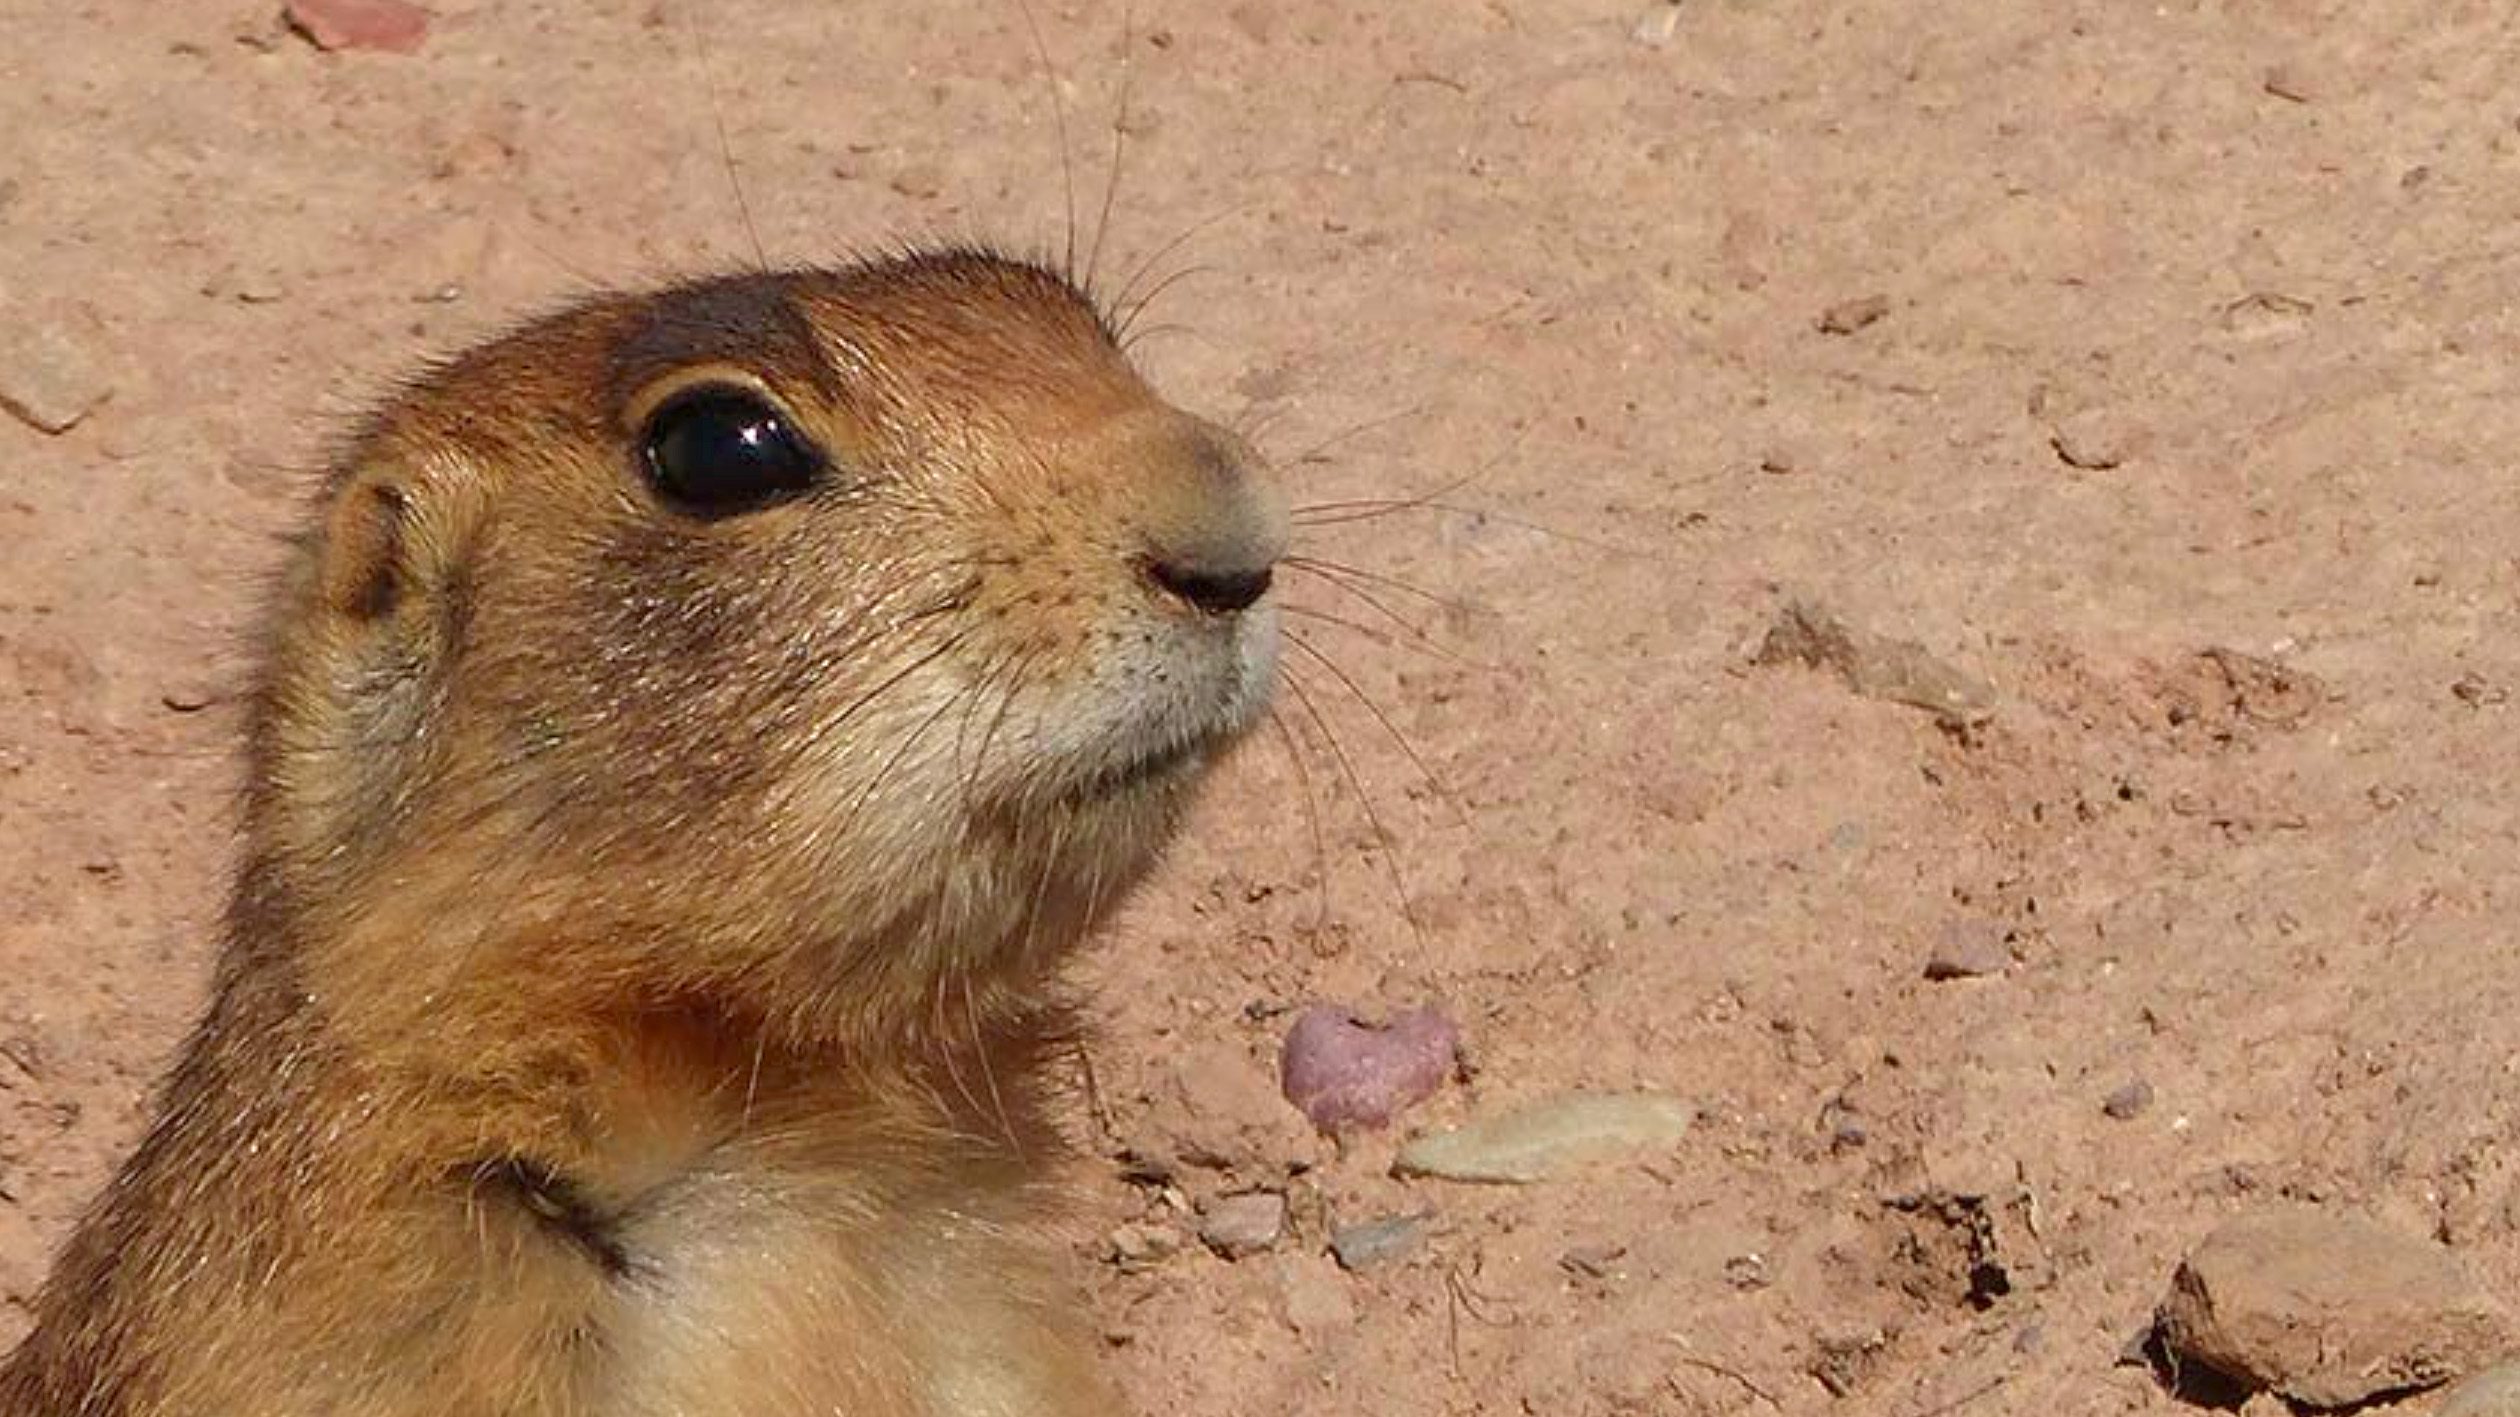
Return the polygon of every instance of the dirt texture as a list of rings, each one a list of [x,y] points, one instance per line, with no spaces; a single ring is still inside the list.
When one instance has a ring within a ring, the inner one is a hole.
[[[588,288],[947,236],[1060,252],[1071,205],[1102,290],[1156,291],[1141,358],[1172,395],[1252,429],[1308,507],[1281,724],[1232,763],[1170,866],[1076,971],[1096,1002],[1073,1241],[1116,1369],[1139,1411],[1193,1414],[2170,1412],[2187,1401],[2126,1352],[2187,1249],[2244,1206],[2307,1201],[2443,1241],[2491,1292],[2520,1293],[2520,945],[2504,912],[2520,889],[2520,632],[2520,22],[2507,4],[1721,0],[1393,5],[1034,2],[1055,85],[1016,0],[930,5],[439,2],[415,53],[320,52],[266,3],[18,4],[0,11],[0,1105],[0,1344],[76,1213],[133,1138],[153,1082],[201,1001],[232,842],[236,710],[260,586],[342,421],[416,364]],[[1393,1178],[1409,1133],[1568,1090],[1649,1089],[1691,1098],[1700,1115],[1670,1153],[1527,1188]],[[1323,1140],[1277,1095],[1279,1040],[1312,1002],[1378,1015],[1436,1005],[1461,1027],[1467,1072],[1388,1131]],[[1200,1224],[1256,1192],[1286,1198],[1282,1233],[1201,1245]]]

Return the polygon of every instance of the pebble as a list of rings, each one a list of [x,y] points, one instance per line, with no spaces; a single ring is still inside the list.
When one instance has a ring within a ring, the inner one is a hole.
[[[1431,1096],[1455,1070],[1461,1042],[1458,1028],[1435,1007],[1424,1007],[1399,1014],[1380,1025],[1368,1023],[1346,1009],[1330,1004],[1306,1008],[1289,1030],[1280,1049],[1281,1093],[1321,1131],[1333,1133],[1385,1127],[1404,1111]]]
[[[2244,1214],[2219,1226],[2181,1263],[2157,1315],[2158,1333],[2167,1352],[2309,1407],[2351,1406],[2381,1394],[2433,1386],[2481,1366],[2504,1350],[2510,1334],[2504,1317],[2462,1271],[2450,1250],[2361,1219],[2299,1207]]]
[[[74,427],[110,397],[113,388],[88,352],[64,330],[46,322],[18,329],[0,352],[0,408],[30,427],[49,435],[59,435]]]
[[[1476,1118],[1456,1129],[1417,1137],[1401,1149],[1394,1168],[1397,1173],[1468,1182],[1524,1184],[1563,1177],[1587,1165],[1642,1152],[1667,1149],[1686,1136],[1697,1109],[1679,1098],[1655,1093],[1606,1094],[1567,1093]]]
[[[1636,43],[1649,48],[1659,48],[1668,45],[1676,35],[1681,12],[1680,0],[1657,0],[1639,16],[1632,29],[1631,36]]]
[[[1928,981],[1944,981],[2001,975],[2013,964],[2013,958],[1999,922],[1977,920],[1965,921],[1946,921],[1924,964],[1923,974]]]
[[[2091,408],[2065,418],[2051,429],[2051,447],[2062,462],[2077,469],[2102,471],[2118,468],[2132,457],[2137,436],[2120,413],[2110,408]]]
[[[1840,302],[1827,308],[1817,319],[1816,327],[1821,333],[1837,336],[1851,335],[1879,322],[1890,312],[1891,306],[1887,296],[1875,294]]]
[[[1200,1240],[1224,1259],[1235,1260],[1272,1249],[1284,1234],[1288,1209],[1284,1195],[1267,1192],[1255,1192],[1215,1198],[1203,1210],[1199,1232]]]
[[[1355,1272],[1403,1258],[1424,1244],[1427,1232],[1427,1217],[1419,1214],[1384,1218],[1341,1228],[1333,1232],[1329,1242],[1333,1256],[1342,1268]]]
[[[367,50],[406,54],[417,53],[426,39],[431,19],[428,11],[405,0],[288,0],[284,11],[289,24],[322,51]]]
[[[1758,665],[1792,662],[1836,671],[1857,694],[1926,710],[1947,728],[1963,730],[1992,718],[1998,697],[1992,685],[1939,659],[1918,644],[1885,636],[1854,626],[1825,607],[1806,600],[1794,600],[1782,607],[1752,661]]]
[[[2150,1107],[2155,1097],[2154,1089],[2148,1081],[2138,1078],[2129,1081],[2108,1094],[2101,1105],[2104,1115],[2116,1120],[2128,1120],[2140,1115]]]
[[[1179,1231],[1169,1226],[1131,1222],[1115,1227],[1106,1237],[1103,1253],[1106,1260],[1125,1272],[1138,1272],[1153,1268],[1184,1249],[1185,1238]]]
[[[2520,1417],[2520,1362],[2506,1362],[2473,1375],[2452,1388],[2434,1410],[2433,1417]]]

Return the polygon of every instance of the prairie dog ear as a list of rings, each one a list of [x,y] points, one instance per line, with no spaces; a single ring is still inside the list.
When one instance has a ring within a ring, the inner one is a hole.
[[[343,481],[324,520],[317,556],[317,595],[322,608],[357,624],[393,618],[413,601],[448,585],[479,518],[478,479],[463,463],[450,459],[424,465],[384,462],[361,466]]]

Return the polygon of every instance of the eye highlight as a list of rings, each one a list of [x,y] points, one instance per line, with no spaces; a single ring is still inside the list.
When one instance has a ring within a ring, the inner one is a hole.
[[[789,418],[763,395],[742,387],[711,384],[677,392],[648,415],[639,436],[639,451],[645,474],[658,493],[677,508],[706,518],[729,516],[771,505],[808,491],[826,463],[820,451],[790,424]]]

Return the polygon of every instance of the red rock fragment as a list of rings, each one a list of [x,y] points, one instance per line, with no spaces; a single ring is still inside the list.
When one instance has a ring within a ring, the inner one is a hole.
[[[428,11],[405,0],[286,0],[285,15],[289,24],[322,51],[370,50],[402,54],[417,53],[426,38],[431,18]]]

